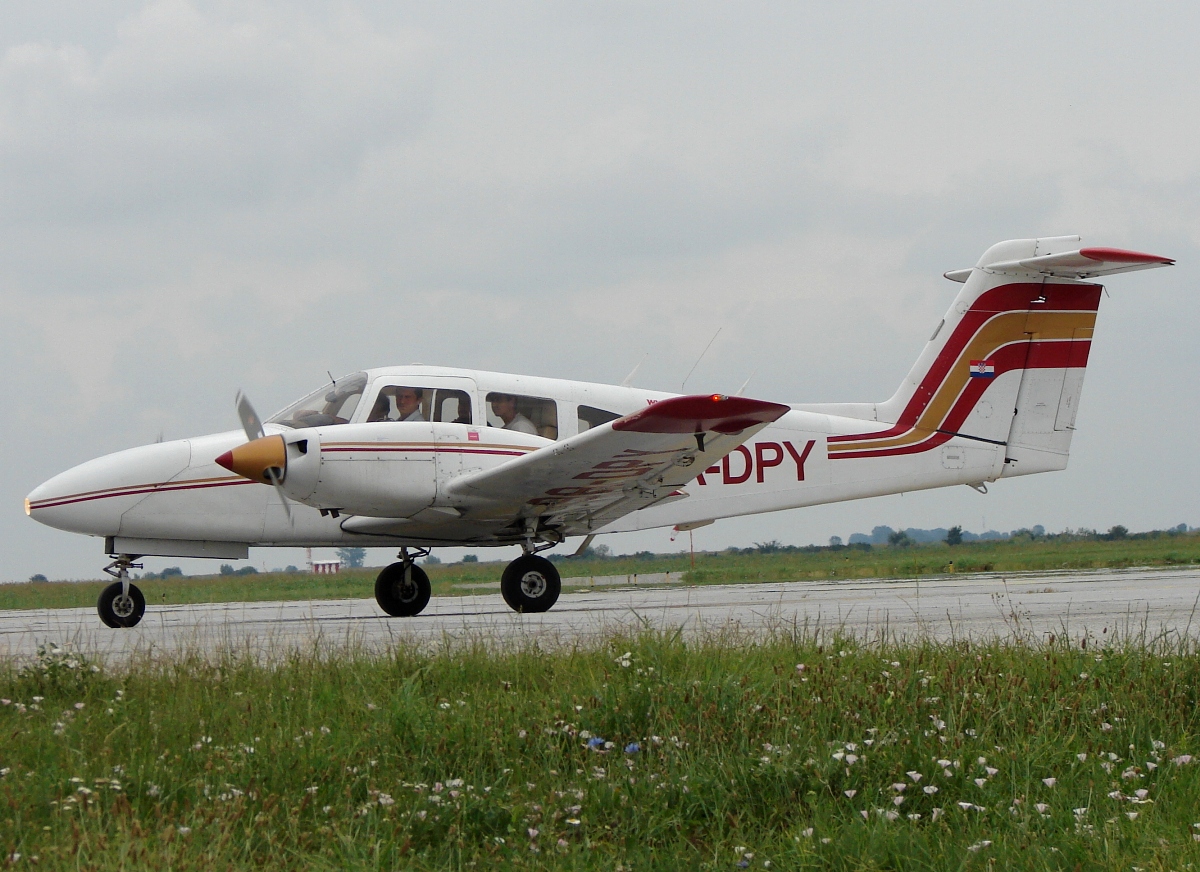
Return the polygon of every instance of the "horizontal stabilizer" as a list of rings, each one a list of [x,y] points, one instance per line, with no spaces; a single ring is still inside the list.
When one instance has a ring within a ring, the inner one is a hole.
[[[1132,271],[1168,266],[1176,262],[1172,259],[1152,254],[1105,247],[1090,247],[1070,251],[1023,258],[1001,260],[979,264],[977,268],[994,274],[1049,276],[1072,279],[1087,279]],[[946,278],[964,283],[971,274],[971,268],[944,273]]]

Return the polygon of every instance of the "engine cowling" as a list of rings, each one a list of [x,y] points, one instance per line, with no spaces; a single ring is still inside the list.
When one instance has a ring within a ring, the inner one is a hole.
[[[251,480],[271,484],[271,470],[284,493],[294,501],[320,509],[336,509],[349,514],[379,517],[410,517],[433,503],[436,493],[435,439],[432,425],[421,422],[395,422],[299,429],[266,436],[240,446],[216,459],[219,464]]]

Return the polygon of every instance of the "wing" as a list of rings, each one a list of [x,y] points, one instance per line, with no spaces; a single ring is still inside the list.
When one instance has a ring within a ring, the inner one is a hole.
[[[675,397],[655,403],[642,410],[518,458],[493,469],[454,480],[449,487],[451,495],[467,499],[471,517],[538,518],[540,526],[557,527],[564,536],[587,533],[640,508],[687,495],[677,490],[789,410],[789,406],[739,397],[710,395]]]

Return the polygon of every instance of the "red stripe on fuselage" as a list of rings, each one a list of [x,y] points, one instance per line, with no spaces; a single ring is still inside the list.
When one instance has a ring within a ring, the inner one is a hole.
[[[171,483],[164,483],[153,485],[133,486],[127,490],[111,489],[101,492],[87,492],[59,498],[51,498],[30,504],[31,511],[102,499],[153,494],[174,491],[202,489],[257,483],[251,480],[238,477],[216,481],[206,481]]]

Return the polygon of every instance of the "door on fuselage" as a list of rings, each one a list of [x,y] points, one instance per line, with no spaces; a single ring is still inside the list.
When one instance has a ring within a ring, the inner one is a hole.
[[[478,445],[481,424],[477,406],[478,389],[473,379],[461,377],[390,375],[376,378],[366,398],[370,404],[367,422],[395,421],[424,421],[447,426],[434,426],[434,444],[427,458],[436,464],[436,479],[439,489],[465,471],[473,471],[479,464],[473,466],[468,453],[472,445]],[[471,431],[475,431],[475,440],[470,438]]]

